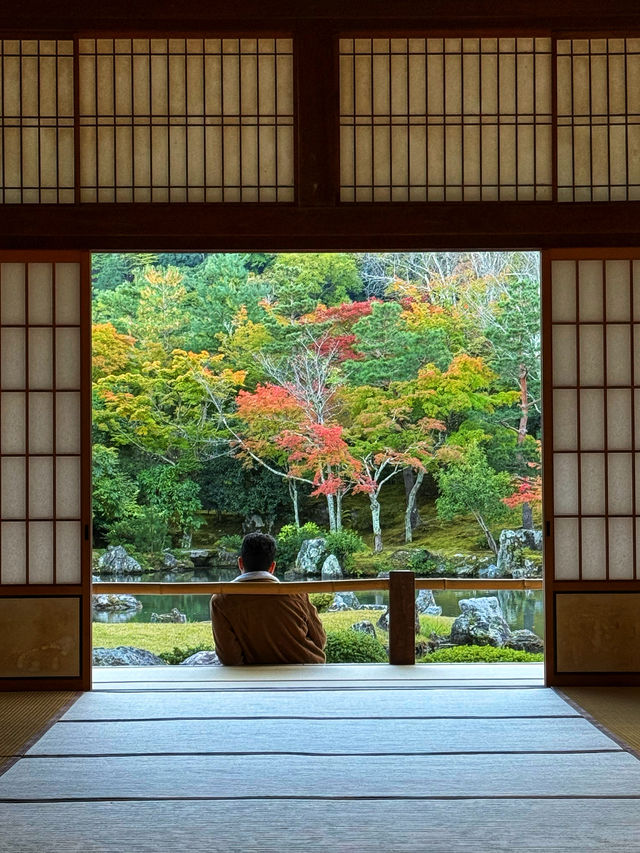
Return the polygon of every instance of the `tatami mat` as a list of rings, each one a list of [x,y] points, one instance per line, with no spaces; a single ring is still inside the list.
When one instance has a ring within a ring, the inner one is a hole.
[[[23,753],[45,726],[55,720],[80,694],[66,691],[52,692],[0,692],[0,773],[3,766],[15,756]]]
[[[563,688],[561,692],[583,709],[599,723],[621,739],[633,749],[640,754],[640,687],[574,687]]]
[[[180,667],[159,669],[140,686],[134,672],[111,669],[98,674],[99,689],[80,697],[42,737],[0,777],[0,853],[159,853],[182,848],[194,853],[378,853],[480,853],[640,853],[640,760],[556,692],[534,684],[538,673],[518,666],[499,668],[497,685],[487,670],[476,678],[464,668],[440,667],[434,680],[420,667],[388,668],[391,678],[365,666],[337,668],[296,668],[189,670]]]

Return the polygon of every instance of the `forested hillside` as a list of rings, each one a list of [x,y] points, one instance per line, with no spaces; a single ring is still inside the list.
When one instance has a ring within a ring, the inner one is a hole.
[[[509,512],[521,508],[523,526],[531,526],[539,497],[540,359],[538,255],[522,253],[284,254],[94,254],[93,281],[94,479],[94,532],[97,545],[129,543],[143,552],[188,545],[205,518],[218,520],[223,531],[241,534],[243,521],[258,513],[272,531],[311,520],[332,531],[354,528],[368,535],[375,551],[385,548],[384,508],[391,503],[409,542],[421,526],[427,505],[442,519],[472,518],[487,549],[496,550],[495,529]]]

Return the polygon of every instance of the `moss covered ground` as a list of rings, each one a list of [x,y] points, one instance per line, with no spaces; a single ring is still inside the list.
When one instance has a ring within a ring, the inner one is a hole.
[[[93,623],[93,646],[111,648],[122,645],[145,649],[156,654],[172,651],[174,647],[189,648],[203,644],[213,646],[210,622],[192,622],[184,624],[156,623]],[[375,624],[380,614],[376,612],[350,611],[319,614],[326,631],[345,630],[358,621],[367,619]],[[432,632],[447,634],[453,621],[452,617],[421,616],[421,633],[417,640],[426,640]],[[388,644],[388,633],[377,628],[375,629],[382,644]]]

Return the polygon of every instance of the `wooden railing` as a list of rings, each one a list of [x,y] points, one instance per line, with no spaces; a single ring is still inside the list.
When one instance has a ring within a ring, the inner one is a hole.
[[[287,595],[300,593],[378,591],[389,591],[389,660],[391,664],[415,664],[415,600],[416,590],[455,590],[542,589],[542,579],[484,579],[416,578],[414,572],[407,570],[392,570],[387,578],[355,579],[276,583],[244,582],[240,584],[231,582],[172,583],[118,582],[101,582],[93,584],[93,592],[102,594],[135,593],[136,595],[231,594]]]

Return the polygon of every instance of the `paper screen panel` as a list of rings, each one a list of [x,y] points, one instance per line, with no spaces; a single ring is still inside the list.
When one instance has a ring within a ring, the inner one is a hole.
[[[150,38],[84,39],[79,40],[80,201],[90,202],[290,202],[294,200],[293,123],[293,50],[291,38]]]
[[[81,481],[82,459],[81,392],[80,266],[76,263],[0,264],[0,486],[0,584],[81,583]]]
[[[639,375],[640,341],[633,320],[637,313],[636,300],[640,295],[634,283],[637,272],[633,259],[553,260],[551,267],[552,288],[551,357],[553,474],[555,577],[559,580],[578,579],[589,580],[632,579],[637,577],[637,517],[639,506],[640,395],[635,390]]]
[[[0,45],[0,203],[72,203],[74,199],[74,137],[73,42],[69,40],[27,40],[3,39]]]
[[[341,200],[346,201],[424,201],[547,200],[552,199],[552,106],[551,39],[550,38],[342,38],[340,44]]]
[[[640,198],[640,165],[637,155],[640,145],[640,38],[599,38],[595,39],[560,39],[557,43],[557,97],[558,201],[604,201],[635,200]]]

